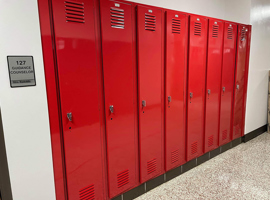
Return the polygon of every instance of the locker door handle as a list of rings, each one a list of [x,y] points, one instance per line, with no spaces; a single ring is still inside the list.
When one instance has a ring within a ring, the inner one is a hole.
[[[225,92],[225,87],[222,88],[223,92]]]
[[[114,106],[112,105],[111,104],[109,108],[111,113],[112,115],[114,112]]]
[[[239,90],[239,85],[238,86],[237,84],[236,89]]]
[[[146,107],[146,101],[144,99],[142,102],[142,107]]]
[[[211,90],[209,88],[208,90],[208,95],[212,94],[211,93]]]
[[[190,98],[193,98],[193,94],[194,93],[190,92]]]
[[[171,102],[172,100],[171,96],[168,96],[168,102]]]
[[[67,117],[70,122],[72,121],[72,113],[70,112],[71,113],[67,113]]]

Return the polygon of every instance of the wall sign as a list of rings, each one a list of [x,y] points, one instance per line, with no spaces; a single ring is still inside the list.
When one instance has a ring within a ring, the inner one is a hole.
[[[9,72],[10,82],[11,88],[16,87],[35,86],[36,84],[34,67],[33,56],[7,56]]]

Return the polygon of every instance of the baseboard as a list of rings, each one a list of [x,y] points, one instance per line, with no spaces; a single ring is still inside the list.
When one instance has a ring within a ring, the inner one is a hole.
[[[243,141],[246,142],[247,142],[255,138],[263,133],[267,131],[267,125],[265,125],[261,127],[253,131],[252,131],[249,133],[243,136]]]
[[[131,200],[136,198],[147,192],[164,183],[174,178],[179,176],[184,173],[209,160],[228,150],[237,146],[243,142],[247,142],[255,138],[263,133],[267,131],[267,125],[265,125],[247,134],[242,137],[236,139],[207,153],[184,164],[183,165],[171,170],[160,176],[148,181],[129,191],[112,199],[113,200]]]

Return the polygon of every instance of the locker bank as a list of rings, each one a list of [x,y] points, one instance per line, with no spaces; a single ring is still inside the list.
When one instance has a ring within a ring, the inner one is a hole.
[[[251,123],[257,114],[252,114],[247,108],[267,105],[263,99],[254,104],[253,95],[249,92],[255,78],[249,81],[250,57],[253,64],[257,59],[250,52],[257,53],[251,49],[253,31],[251,23],[222,11],[223,0],[208,5],[196,0],[190,2],[169,0],[168,4],[162,1],[152,2],[143,1],[103,0],[29,0],[29,4],[14,0],[7,2],[0,2],[0,12],[2,28],[1,66],[0,107],[1,111],[0,142],[1,151],[0,160],[0,200],[64,200],[133,199],[184,172],[187,166],[196,165],[204,159],[221,153],[223,148],[231,148],[245,141],[249,133],[258,128],[264,132],[266,115],[261,126]],[[238,4],[229,6],[238,8]],[[249,0],[253,3],[260,0]]]

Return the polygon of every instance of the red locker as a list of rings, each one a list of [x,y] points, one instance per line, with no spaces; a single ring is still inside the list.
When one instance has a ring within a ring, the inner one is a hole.
[[[186,95],[186,84],[187,52],[187,46],[188,16],[180,12],[172,11],[167,11],[166,14],[166,76],[165,88],[166,92],[165,99],[165,146],[166,170],[169,170],[185,162],[185,151],[186,147],[185,143],[186,139],[185,126],[185,109],[186,103],[185,99]]]
[[[99,80],[98,76],[99,70],[97,43],[95,13],[97,6],[94,0],[82,2],[76,1],[67,1],[53,0],[52,3],[54,24],[55,46],[56,63],[57,67],[61,105],[63,140],[64,138],[64,147],[66,171],[67,179],[68,199],[72,200],[85,199],[103,199],[105,198],[103,157],[102,153],[103,149],[103,141],[102,122],[103,114],[99,111],[102,104],[99,94]]]
[[[219,119],[220,97],[221,75],[222,64],[223,46],[223,22],[219,20],[213,19],[209,19],[208,38],[208,43],[207,66],[206,81],[205,116],[205,129],[204,148],[204,152],[210,151],[218,147],[219,131]]]
[[[189,49],[189,56],[188,79],[188,84],[187,107],[187,160],[190,160],[199,156],[203,154],[204,132],[204,113],[205,91],[206,60],[207,38],[207,19],[204,17],[193,15],[190,16]]]
[[[245,84],[244,95],[243,99],[244,97],[243,110],[243,118],[242,129],[241,136],[244,136],[245,132],[245,124],[246,108],[246,104],[247,92],[248,82],[249,66],[250,50],[251,36],[252,26],[250,25],[246,25],[247,30],[248,28],[247,35],[247,46],[246,55],[245,78]]]
[[[243,127],[243,112],[244,100],[245,80],[246,63],[247,47],[247,33],[248,31],[247,26],[243,25],[238,25],[238,32],[237,47],[236,68],[235,76],[234,97],[234,104],[233,125],[232,139],[235,139],[241,137],[241,135]]]
[[[233,103],[234,81],[235,64],[236,54],[237,29],[237,25],[229,22],[225,22],[224,27],[224,33],[223,56],[222,76],[221,91],[221,96],[220,113],[220,117],[219,140],[219,146],[223,145],[231,141],[231,131],[232,117]]]
[[[162,172],[164,164],[163,163],[163,119],[162,117],[164,108],[162,103],[163,83],[163,69],[162,30],[162,10],[150,7],[138,6],[137,15],[138,63],[138,71],[139,117],[140,162],[140,179],[142,183],[156,176]]]
[[[103,62],[105,101],[107,148],[108,170],[109,193],[111,198],[135,185],[138,181],[137,168],[138,144],[137,136],[137,106],[136,78],[136,60],[135,43],[134,39],[135,35],[135,30],[134,8],[131,4],[105,0],[101,0],[101,23]]]

